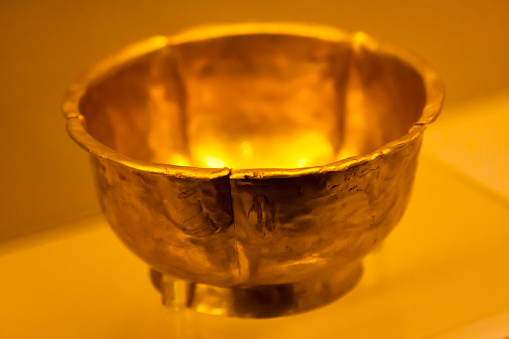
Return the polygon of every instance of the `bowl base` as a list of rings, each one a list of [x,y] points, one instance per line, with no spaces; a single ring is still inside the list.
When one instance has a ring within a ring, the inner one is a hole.
[[[362,275],[362,263],[358,262],[342,269],[294,283],[271,285],[264,285],[249,287],[220,287],[181,280],[161,273],[152,269],[150,271],[152,283],[162,294],[163,304],[176,310],[187,308],[201,313],[246,318],[266,318],[277,317],[301,313],[323,306],[332,302],[350,291],[359,281]]]

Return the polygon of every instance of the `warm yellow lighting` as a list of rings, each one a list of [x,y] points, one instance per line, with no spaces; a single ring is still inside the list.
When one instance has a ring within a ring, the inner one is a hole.
[[[251,157],[253,156],[253,147],[249,141],[245,140],[246,141],[242,141],[242,144],[241,142],[240,146],[242,149],[242,151],[246,156]]]
[[[176,153],[172,155],[169,160],[168,163],[177,165],[182,166],[190,166],[190,162],[188,158],[178,153]]]
[[[206,156],[205,155],[204,160],[208,167],[215,168],[229,167],[227,165],[222,159],[211,156]]]
[[[303,131],[300,135],[296,136],[292,140],[292,147],[285,152],[283,149],[279,150],[280,154],[285,154],[285,156],[288,160],[292,159],[296,159],[297,161],[290,165],[290,161],[288,161],[288,165],[293,166],[295,163],[297,167],[323,165],[333,161],[334,155],[333,157],[334,151],[331,142],[322,134],[312,131]]]
[[[244,155],[246,159],[251,159],[253,156],[253,149],[252,144],[248,141],[243,141],[241,144],[241,148]]]
[[[359,155],[360,152],[359,151],[356,147],[355,149],[355,145],[347,145],[350,147],[345,147],[341,149],[337,156],[336,160],[340,160],[345,159],[349,157],[355,156]]]
[[[200,305],[196,308],[198,312],[212,315],[225,315],[225,314],[224,310],[219,308],[209,307],[206,305]]]
[[[223,27],[213,35],[205,28],[195,40],[186,40],[185,35],[169,38],[168,44],[148,53],[134,55],[121,53],[100,63],[72,87],[64,108],[68,131],[77,142],[91,153],[101,206],[116,234],[151,267],[151,280],[169,307],[187,307],[204,313],[253,318],[275,317],[301,313],[329,303],[352,289],[362,276],[362,257],[381,243],[398,221],[407,205],[425,125],[437,118],[442,100],[442,85],[432,70],[406,52],[377,42],[363,34],[351,35],[338,31],[301,26],[252,24],[250,34],[239,33],[237,26]],[[332,164],[342,149],[359,150],[360,157],[340,164]],[[177,167],[159,163],[169,158],[178,164],[190,163],[190,167]]]
[[[296,166],[299,167],[303,167],[305,166],[307,162],[307,158],[302,158],[298,160]]]
[[[237,169],[246,168],[282,168],[305,167],[323,165],[334,161],[335,157],[332,142],[324,135],[315,131],[299,130],[299,132],[277,136],[266,134],[254,137],[248,140],[244,139],[235,142],[213,139],[201,140],[191,145],[191,166],[219,168],[228,167]]]

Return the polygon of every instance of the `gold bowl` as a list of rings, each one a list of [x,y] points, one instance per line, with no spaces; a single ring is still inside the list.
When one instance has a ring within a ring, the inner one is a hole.
[[[244,24],[202,28],[169,37],[155,37],[132,46],[98,63],[71,87],[63,106],[69,135],[91,155],[99,200],[104,214],[118,237],[152,268],[152,279],[168,304],[181,305],[201,312],[246,317],[272,317],[302,312],[331,302],[350,290],[361,277],[363,257],[386,237],[401,218],[409,198],[424,130],[438,115],[443,101],[443,86],[435,73],[419,58],[403,50],[375,40],[363,33],[350,34],[329,28],[294,24]]]

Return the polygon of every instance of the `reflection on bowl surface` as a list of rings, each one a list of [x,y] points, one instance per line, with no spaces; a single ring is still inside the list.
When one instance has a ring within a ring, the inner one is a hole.
[[[323,27],[279,24],[251,24],[200,29],[172,37],[157,37],[138,44],[98,64],[73,86],[64,105],[70,135],[90,153],[102,208],[112,227],[125,244],[153,268],[156,285],[164,292],[165,275],[189,281],[190,300],[188,306],[205,312],[260,317],[296,313],[332,301],[352,287],[360,276],[360,260],[388,234],[402,216],[410,193],[425,125],[433,121],[439,113],[443,97],[443,88],[435,73],[418,58],[402,50],[376,41],[362,33],[349,34]]]

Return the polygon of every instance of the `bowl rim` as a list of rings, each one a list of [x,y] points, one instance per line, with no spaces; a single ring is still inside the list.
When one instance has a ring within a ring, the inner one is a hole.
[[[244,23],[234,24],[200,26],[172,36],[155,36],[130,45],[92,65],[68,87],[62,106],[68,133],[77,144],[94,156],[126,166],[139,171],[156,173],[185,178],[204,179],[208,180],[228,175],[232,179],[254,179],[291,177],[328,172],[341,171],[395,152],[420,137],[428,125],[436,119],[442,107],[445,90],[443,83],[431,66],[419,56],[403,48],[375,39],[363,32],[349,33],[333,27],[298,23]],[[387,143],[368,154],[350,157],[322,165],[302,168],[264,168],[236,169],[227,167],[221,168],[206,168],[158,163],[133,159],[103,144],[90,135],[85,128],[85,119],[79,110],[79,104],[89,85],[131,61],[169,46],[234,35],[254,35],[256,34],[281,34],[322,39],[333,42],[350,41],[354,49],[362,47],[389,55],[395,55],[414,69],[422,77],[426,100],[420,118],[409,130],[407,134]]]

